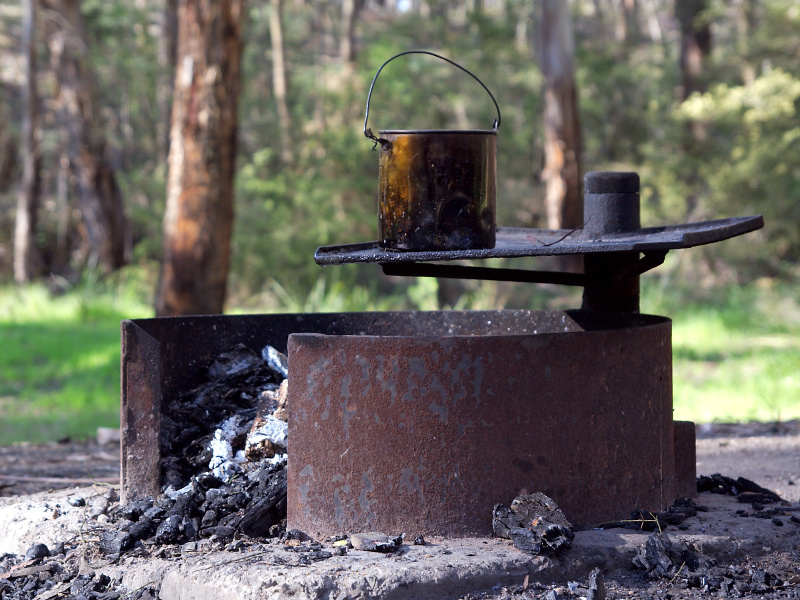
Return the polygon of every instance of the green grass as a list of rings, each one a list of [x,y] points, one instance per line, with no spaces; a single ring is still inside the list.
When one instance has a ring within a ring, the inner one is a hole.
[[[644,287],[642,311],[669,316],[673,319],[673,358],[674,418],[702,423],[717,421],[778,421],[800,418],[800,285],[774,285],[765,280],[756,285],[707,293],[697,298],[697,291],[681,290],[672,292],[669,298],[660,295],[655,285]]]
[[[23,287],[0,286],[0,446],[19,441],[41,442],[67,438],[78,439],[93,436],[99,426],[119,426],[120,319],[153,316],[148,303],[152,285],[140,280],[130,271],[104,283],[90,279],[54,298],[42,284]],[[699,422],[800,419],[800,284],[773,284],[767,281],[745,288],[707,291],[666,287],[663,293],[656,279],[643,279],[642,311],[673,318],[674,392],[675,419]],[[337,305],[336,310],[348,310],[352,307]]]
[[[41,442],[68,438],[79,439],[93,436],[99,426],[119,426],[120,354],[120,319],[150,316],[152,311],[126,291],[126,282],[115,281],[105,285],[94,282],[86,282],[62,295],[53,298],[44,286],[0,287],[0,445],[21,441]]]

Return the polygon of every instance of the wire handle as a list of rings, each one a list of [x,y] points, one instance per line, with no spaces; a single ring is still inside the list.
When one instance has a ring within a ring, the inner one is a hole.
[[[497,119],[493,120],[492,129],[496,131],[499,127],[501,122],[501,116],[498,104],[494,96],[484,83],[476,76],[464,67],[447,58],[432,52],[424,50],[410,50],[398,54],[388,59],[380,66],[375,75],[369,88],[366,106],[366,110],[364,122],[364,135],[375,143],[373,149],[380,143],[382,146],[389,141],[377,137],[368,126],[368,121],[370,106],[370,102],[374,86],[381,71],[388,63],[399,57],[410,54],[423,54],[432,56],[440,59],[456,67],[469,75],[478,82],[491,98],[497,112]]]

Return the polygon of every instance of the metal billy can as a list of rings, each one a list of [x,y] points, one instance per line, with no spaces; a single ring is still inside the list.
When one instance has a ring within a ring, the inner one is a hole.
[[[364,134],[380,146],[378,214],[380,243],[384,248],[392,250],[457,250],[493,248],[495,244],[496,164],[496,139],[501,117],[497,102],[484,84],[468,71],[450,60],[428,51],[409,51],[394,56],[379,68],[370,87],[364,126]],[[489,94],[497,110],[497,118],[489,130],[380,130],[377,138],[368,127],[369,103],[375,82],[383,67],[396,58],[411,53],[428,54],[446,61],[472,76]]]

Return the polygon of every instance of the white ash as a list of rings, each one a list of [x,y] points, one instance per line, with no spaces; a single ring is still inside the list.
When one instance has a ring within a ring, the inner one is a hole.
[[[288,423],[269,414],[264,420],[256,429],[250,431],[248,435],[245,451],[245,455],[255,446],[259,446],[268,441],[283,449],[287,448],[288,440]]]
[[[226,482],[238,472],[240,465],[246,461],[244,454],[241,450],[234,452],[233,447],[233,440],[242,435],[243,430],[240,415],[234,415],[223,422],[219,428],[215,430],[214,436],[209,444],[209,448],[213,454],[208,467],[215,476]],[[245,425],[244,432],[249,424]]]
[[[267,464],[274,465],[285,465],[288,461],[288,453],[283,453],[281,454],[277,454],[271,458],[266,459]]]

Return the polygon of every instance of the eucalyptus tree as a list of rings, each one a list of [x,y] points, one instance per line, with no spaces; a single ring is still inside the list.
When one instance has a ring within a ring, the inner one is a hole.
[[[181,0],[178,9],[178,43],[171,126],[166,208],[164,219],[164,253],[155,310],[159,316],[221,313],[225,302],[230,261],[237,137],[238,99],[240,87],[241,36],[244,0]]]

